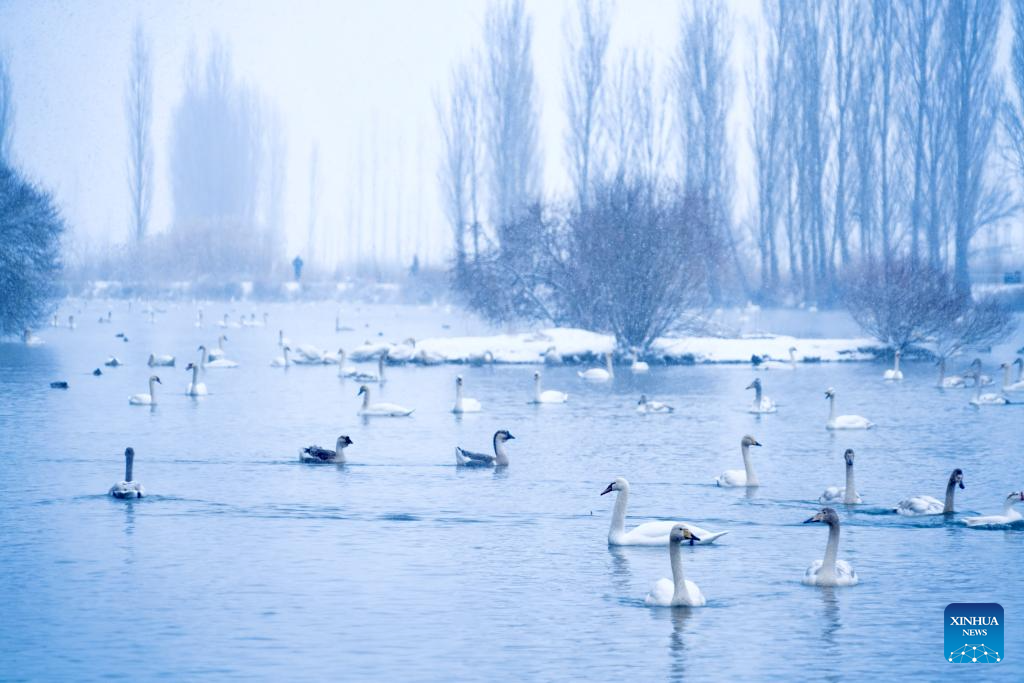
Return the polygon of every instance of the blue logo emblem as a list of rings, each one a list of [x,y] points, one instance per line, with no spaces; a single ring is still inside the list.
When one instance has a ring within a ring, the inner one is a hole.
[[[945,657],[948,662],[971,664],[1000,662],[1004,657],[1004,610],[998,603],[951,603],[946,607],[944,633]]]

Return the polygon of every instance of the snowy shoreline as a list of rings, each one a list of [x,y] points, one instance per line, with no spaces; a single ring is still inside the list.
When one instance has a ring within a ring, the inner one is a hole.
[[[355,361],[367,361],[386,351],[395,359],[411,362],[456,364],[478,362],[489,352],[493,357],[493,362],[503,364],[539,364],[544,362],[544,353],[553,346],[567,363],[588,361],[615,349],[614,337],[574,328],[549,328],[530,333],[484,336],[438,337],[419,340],[414,344],[364,344],[352,350],[348,357]],[[767,360],[789,361],[789,348],[796,348],[794,355],[797,362],[845,362],[874,360],[882,351],[882,345],[869,338],[821,339],[766,334],[739,338],[697,337],[659,338],[644,359],[669,364],[728,364],[751,363],[754,356]]]

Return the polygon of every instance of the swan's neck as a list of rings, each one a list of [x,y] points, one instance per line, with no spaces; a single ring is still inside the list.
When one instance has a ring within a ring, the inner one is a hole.
[[[383,355],[381,355],[378,360],[378,377],[379,381],[383,382],[384,378],[384,370],[385,364]]]
[[[499,441],[496,436],[493,441],[493,446],[496,458],[495,464],[501,466],[507,466],[509,462],[505,448],[505,444],[503,441]],[[459,400],[461,401],[461,396]]]
[[[754,386],[755,392],[754,407],[759,409],[762,402],[762,388],[759,384]]]
[[[940,373],[938,383],[940,387],[944,384],[946,369],[946,364],[945,357],[941,357],[939,361],[939,369]]]
[[[370,400],[370,393],[367,388],[363,393],[363,398],[362,407],[365,411],[369,406]]]
[[[790,364],[794,367],[796,366],[796,360],[795,353],[791,348],[789,351]]]
[[[1006,364],[1003,368],[1003,389],[1007,388],[1011,382],[1010,377],[1010,366]]]
[[[749,447],[746,445],[742,445],[742,453],[746,475],[746,480],[747,486],[758,486],[759,482],[756,474],[753,468],[751,459],[750,458]]]
[[[198,366],[194,365],[192,367],[192,380],[193,390],[194,390],[198,381],[198,376],[199,370]]]
[[[674,588],[674,592],[672,602],[675,603],[686,597],[687,593],[685,585],[685,577],[683,567],[681,543],[675,542],[670,540],[670,555]]]
[[[223,336],[222,336],[218,338],[218,348],[219,350],[223,350]]]
[[[200,370],[205,371],[205,365],[206,361],[207,351],[205,347],[200,347],[200,351],[199,368]]]
[[[456,383],[456,399],[455,404],[458,409],[462,409],[463,399],[463,388],[461,383]],[[497,446],[494,447],[497,449]]]
[[[819,577],[825,577],[834,578],[838,549],[840,531],[838,524],[830,524],[828,540],[822,565],[819,573]]]
[[[283,347],[284,346],[283,339],[283,331],[279,329],[279,338],[278,343],[279,347]]]
[[[1018,368],[1017,376],[1016,378],[1016,382],[1020,382],[1024,381],[1024,362],[1018,362],[1016,364]]]
[[[943,511],[944,514],[952,513],[954,510],[954,499],[956,487],[957,485],[955,480],[950,480],[947,486]]]
[[[535,400],[539,403],[541,399],[541,380],[540,376],[536,376],[534,384],[535,384]]]
[[[623,534],[624,532],[625,515],[628,502],[629,493],[628,489],[620,489],[617,493],[609,534],[610,539],[615,536]]]
[[[338,463],[346,463],[344,452],[345,445],[339,440],[336,446],[336,454],[334,460]]]
[[[344,377],[345,354],[343,351],[339,351],[338,362],[338,377]]]
[[[611,354],[606,354],[606,368],[610,376],[614,376],[614,371],[612,361]]]
[[[149,393],[151,401],[155,402],[155,382],[152,378],[149,381]]]
[[[835,417],[835,399],[834,395],[829,397],[830,404],[829,421],[834,421]]]
[[[901,355],[897,354],[894,357],[894,370],[895,372],[899,372],[900,368],[900,356]]]
[[[125,481],[130,483],[133,479],[133,454],[129,454],[131,455],[126,455],[125,472]]]
[[[846,465],[846,485],[844,499],[844,503],[856,503],[857,495],[855,484],[854,465],[851,463]]]

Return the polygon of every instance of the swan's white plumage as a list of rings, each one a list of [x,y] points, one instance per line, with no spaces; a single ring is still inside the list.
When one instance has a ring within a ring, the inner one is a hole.
[[[942,514],[944,509],[944,503],[931,496],[925,495],[920,495],[907,498],[900,501],[894,511],[901,515],[908,516],[914,516],[937,515]]]
[[[675,588],[673,581],[667,578],[661,578],[654,584],[644,601],[645,605],[650,606],[665,607],[680,606],[701,607],[706,605],[706,599],[697,584],[688,579],[684,579],[685,596],[681,602],[673,603]]]
[[[802,583],[806,585],[833,586],[853,586],[859,583],[859,578],[851,565],[847,562],[843,560],[835,560],[834,579],[826,579],[820,575],[820,571],[823,565],[823,560],[815,560],[806,570]]]

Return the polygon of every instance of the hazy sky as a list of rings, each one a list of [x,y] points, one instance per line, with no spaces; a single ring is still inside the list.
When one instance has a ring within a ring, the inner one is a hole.
[[[319,145],[322,191],[320,231],[337,232],[345,220],[347,196],[356,188],[359,154],[367,160],[362,173],[369,175],[369,159],[376,148],[387,208],[379,238],[395,244],[395,224],[403,224],[402,260],[415,252],[435,263],[446,256],[451,237],[438,201],[437,162],[440,153],[433,94],[446,88],[450,66],[480,45],[485,0],[390,0],[338,2],[242,0],[156,2],[24,0],[0,0],[0,47],[10,59],[16,101],[15,160],[35,178],[54,189],[68,219],[76,246],[123,242],[127,238],[126,141],[123,101],[133,23],[140,18],[150,36],[154,58],[154,130],[156,179],[151,230],[165,230],[171,216],[167,146],[172,111],[181,94],[184,60],[192,44],[204,55],[212,35],[221,36],[231,48],[236,73],[276,103],[284,118],[288,143],[287,212],[289,253],[306,250],[310,150],[315,141]],[[550,192],[565,188],[561,134],[564,127],[562,23],[572,2],[526,1],[534,22],[534,60],[542,108],[541,143],[545,153],[545,188]],[[610,52],[624,45],[648,45],[662,67],[670,60],[677,38],[680,3],[675,0],[618,1]],[[758,2],[737,0],[730,3],[738,25],[733,60],[741,67],[747,59],[748,32],[743,27],[759,20]],[[738,181],[745,180],[745,101],[740,99],[733,124],[741,156]],[[321,259],[334,260],[347,243],[320,250]],[[744,204],[747,192],[741,189],[738,202]]]

